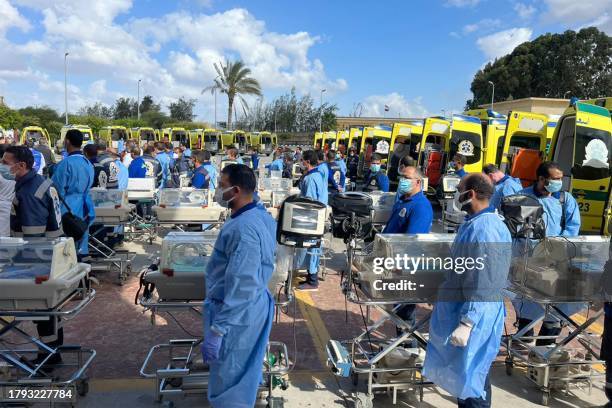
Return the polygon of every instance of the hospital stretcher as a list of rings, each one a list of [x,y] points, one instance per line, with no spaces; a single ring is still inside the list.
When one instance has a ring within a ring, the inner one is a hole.
[[[397,393],[401,390],[414,390],[422,401],[424,388],[434,387],[421,375],[428,338],[425,332],[432,312],[427,312],[412,324],[398,315],[401,307],[410,304],[416,305],[431,303],[437,291],[437,286],[444,280],[445,272],[440,270],[419,270],[412,276],[409,271],[400,269],[386,270],[382,273],[376,273],[373,263],[375,258],[393,258],[398,254],[419,257],[424,253],[434,254],[443,258],[450,253],[450,247],[454,239],[453,234],[433,234],[415,235],[393,234],[377,234],[372,246],[360,251],[354,246],[348,248],[350,270],[345,277],[343,287],[347,300],[366,309],[364,320],[365,327],[359,335],[352,339],[340,342],[331,341],[328,345],[327,350],[332,371],[337,372],[337,357],[346,353],[344,360],[350,364],[350,373],[356,386],[360,375],[367,375],[367,390],[365,394],[358,393],[355,397],[355,405],[361,407],[372,407],[375,393],[382,392],[391,392],[393,403],[397,403]],[[416,279],[421,274],[426,274],[421,282],[427,287],[416,290],[389,290],[381,288],[380,282],[392,283],[407,279]],[[389,324],[398,328],[400,334],[390,336],[384,332],[384,326]],[[380,317],[370,325],[370,317],[375,310]],[[416,347],[407,349],[404,345],[408,342],[416,342]]]
[[[518,251],[524,251],[521,257],[515,257],[511,268],[509,289],[515,297],[534,303],[542,307],[544,314],[516,333],[506,336],[501,343],[506,352],[506,373],[512,375],[514,366],[526,367],[527,378],[534,382],[541,392],[541,405],[548,405],[552,391],[561,389],[569,392],[571,385],[586,385],[590,390],[595,379],[604,375],[595,367],[605,363],[599,359],[600,337],[588,331],[603,314],[602,302],[609,301],[610,296],[605,291],[604,265],[608,259],[609,249],[609,237],[581,236],[570,238],[550,238],[539,242],[532,247],[520,246]],[[567,327],[567,334],[558,336],[529,336],[525,334],[546,320],[557,319],[563,327]],[[554,340],[554,344],[548,346],[536,345],[536,340]],[[586,308],[588,314],[582,315]]]
[[[75,402],[77,393],[82,396],[88,393],[88,380],[85,374],[96,354],[95,350],[81,347],[68,345],[51,347],[25,330],[23,326],[25,322],[51,321],[57,330],[60,320],[65,321],[72,319],[93,301],[96,290],[90,289],[88,280],[89,265],[77,263],[76,250],[72,239],[25,241],[18,239],[2,238],[0,243],[0,362],[4,363],[0,372],[0,387],[31,388],[51,388],[70,392],[70,398],[63,402]],[[53,366],[53,371],[45,363],[58,354],[62,355],[62,363]],[[39,355],[46,355],[42,360]],[[34,348],[26,348],[26,344]]]
[[[181,326],[172,313],[187,311],[202,319],[205,290],[204,272],[208,259],[211,255],[218,232],[214,231],[198,232],[171,232],[163,240],[161,257],[158,266],[148,270],[141,277],[144,287],[142,296],[138,292],[136,301],[147,311],[151,312],[151,323],[155,325],[155,315],[162,313],[168,314]],[[206,393],[208,381],[208,367],[202,360],[200,349],[202,337],[185,339],[174,339],[166,343],[156,345],[151,348],[141,367],[140,374],[146,378],[156,378],[155,398],[159,402],[166,396],[181,396]],[[290,371],[287,347],[284,343],[269,341],[265,360],[262,365],[264,381],[259,391],[267,391],[268,407],[282,406],[282,400],[272,396],[275,386],[288,387],[283,377]],[[285,253],[277,255],[277,259],[282,259],[285,264],[277,266],[269,284],[270,291],[275,294],[276,314],[293,300],[293,294],[289,285],[292,275],[288,266],[292,261],[291,257]],[[161,359],[165,363],[160,367],[154,364]],[[172,401],[168,401],[168,405],[173,405]]]

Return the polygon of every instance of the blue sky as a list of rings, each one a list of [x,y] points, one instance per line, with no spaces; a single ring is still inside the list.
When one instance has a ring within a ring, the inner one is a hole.
[[[196,113],[201,120],[213,120],[213,96],[199,92],[215,78],[213,63],[228,58],[242,58],[251,68],[264,89],[264,99],[269,101],[294,87],[301,94],[310,93],[318,102],[320,89],[327,89],[324,99],[338,104],[341,115],[351,114],[358,105],[363,116],[382,115],[385,103],[392,109],[388,115],[422,116],[460,110],[470,95],[469,86],[474,73],[488,61],[508,53],[517,45],[547,32],[559,32],[594,25],[612,35],[612,0],[407,0],[367,1],[177,0],[98,0],[90,2],[79,0],[0,0],[0,92],[10,106],[49,105],[63,112],[63,51],[69,51],[69,111],[74,112],[81,106],[99,101],[110,105],[119,96],[136,96],[138,78],[142,78],[142,94],[151,94],[164,105],[181,96],[197,98]],[[225,97],[218,97],[219,119],[225,109]]]

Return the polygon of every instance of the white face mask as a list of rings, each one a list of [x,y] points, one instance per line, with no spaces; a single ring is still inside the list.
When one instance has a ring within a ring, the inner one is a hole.
[[[228,192],[232,190],[236,186],[231,186],[227,188],[226,188],[221,191],[221,196],[219,200],[219,204],[224,207],[226,207],[226,208],[230,206],[230,202],[234,200],[235,198],[235,196],[229,199],[224,199],[224,195]]]
[[[472,201],[472,197],[464,201],[461,201],[461,197],[466,195],[469,191],[473,191],[472,190],[468,190],[460,193],[459,191],[455,192],[454,199],[454,204],[455,208],[457,208],[462,211],[468,212],[469,208],[470,210],[470,205]]]

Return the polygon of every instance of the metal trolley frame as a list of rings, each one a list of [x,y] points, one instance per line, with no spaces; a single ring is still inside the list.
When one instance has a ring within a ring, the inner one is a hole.
[[[166,343],[153,346],[144,361],[140,371],[141,376],[148,378],[155,378],[156,387],[155,392],[155,400],[160,403],[164,396],[184,396],[194,394],[205,394],[208,387],[208,368],[202,361],[199,351],[199,347],[203,338],[195,339],[174,339]],[[274,408],[283,406],[283,400],[273,396],[274,388],[279,384],[283,390],[287,388],[287,383],[282,377],[289,373],[291,366],[287,345],[281,342],[269,341],[263,366],[264,383],[260,387],[260,391],[266,392],[267,407]],[[151,322],[155,326],[155,315],[161,312],[184,311],[191,311],[201,318],[203,311],[203,301],[166,301],[140,297],[139,304],[144,307],[144,312],[151,311]],[[287,284],[293,280],[291,270],[285,285],[284,298],[279,292],[276,303],[276,320],[281,310],[286,308],[294,300],[291,286]],[[151,367],[155,356],[160,354],[165,356],[165,367],[156,370]],[[173,401],[167,401],[168,406],[173,406]]]
[[[96,355],[96,351],[79,345],[72,346],[68,345],[52,348],[40,340],[19,327],[24,321],[36,321],[60,318],[64,320],[69,320],[75,317],[94,300],[96,291],[87,285],[87,278],[83,278],[80,287],[52,309],[32,311],[26,310],[0,310],[0,356],[0,360],[8,364],[8,368],[0,378],[0,387],[16,387],[68,389],[84,397],[88,392],[89,384],[86,372]],[[55,373],[45,367],[48,360],[59,353],[65,357],[74,356],[70,361],[54,365]],[[10,343],[1,338],[9,333],[16,338],[24,340],[21,344]],[[48,356],[41,361],[34,363],[28,357],[36,356],[40,353],[44,353]],[[24,344],[31,344],[36,347],[32,349],[21,348]]]
[[[594,312],[581,324],[563,312],[556,304],[563,303],[582,303],[586,302],[562,298],[547,297],[519,284],[513,283],[509,289],[524,299],[534,302],[542,306],[545,311],[543,316],[533,321],[517,333],[503,337],[502,345],[506,350],[507,356],[505,361],[507,374],[512,375],[514,366],[519,366],[527,368],[528,378],[538,386],[541,393],[541,405],[548,405],[552,389],[559,387],[569,391],[570,385],[586,384],[590,391],[595,378],[603,377],[603,373],[597,372],[593,366],[606,364],[597,358],[600,340],[595,335],[591,335],[587,330],[603,315],[603,308]],[[552,346],[546,347],[536,346],[532,343],[536,340],[554,340],[558,336],[525,336],[526,333],[550,316],[560,319],[561,325],[569,327],[569,333]],[[584,353],[584,357],[573,357],[561,362],[557,362],[552,359],[558,352],[563,350]],[[574,341],[583,348],[573,348],[567,347]],[[539,361],[535,361],[529,356],[536,356]]]

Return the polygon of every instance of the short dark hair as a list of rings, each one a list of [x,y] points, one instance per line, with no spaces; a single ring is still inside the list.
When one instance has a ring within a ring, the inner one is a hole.
[[[205,162],[206,162],[210,161],[211,157],[211,153],[210,152],[205,150],[201,150],[202,154],[202,157]]]
[[[68,140],[73,147],[79,148],[82,146],[83,140],[83,135],[81,131],[77,129],[69,129],[65,135],[65,139]]]
[[[312,150],[308,150],[304,152],[301,159],[307,162],[312,166],[317,166],[318,164],[318,152]]]
[[[329,150],[327,153],[327,160],[335,160],[336,154],[334,150]]]
[[[404,155],[406,156],[402,157],[399,164],[405,167],[414,167],[416,164],[414,159],[409,155]]]
[[[317,153],[317,160],[320,161],[324,161],[325,159],[324,151],[322,150],[318,150]]]
[[[456,153],[454,156],[454,158],[458,159],[458,160],[462,165],[466,165],[467,161],[466,157],[463,155],[459,153]]]
[[[83,148],[83,152],[86,157],[93,157],[97,155],[99,149],[99,145],[93,144],[88,144]]]
[[[205,157],[205,151],[199,150],[200,151],[193,152],[192,156],[194,160],[195,161],[201,163],[208,161]]]
[[[382,160],[384,156],[377,153],[376,153],[371,156],[371,160],[378,160],[382,161]]]
[[[165,144],[162,142],[156,142],[154,145],[155,149],[161,151],[165,150]]]
[[[106,140],[100,139],[102,140],[98,140],[96,144],[97,144],[98,151],[99,150],[105,150],[108,146],[108,144]]]
[[[550,170],[553,169],[557,169],[561,171],[561,169],[558,163],[551,161],[546,161],[541,163],[538,167],[536,171],[536,176],[538,177],[542,176],[540,177],[548,178],[550,175]]]
[[[495,173],[499,171],[499,168],[494,164],[490,164],[492,163],[485,165],[483,168],[483,173],[487,175],[490,175]]]
[[[12,146],[7,147],[5,153],[9,153],[12,154],[17,162],[24,162],[28,170],[32,169],[34,163],[34,159],[33,154],[29,148],[25,146],[12,145]]]
[[[221,172],[223,174],[227,175],[232,186],[237,186],[247,193],[254,193],[256,186],[256,178],[254,173],[252,169],[246,165],[240,164],[230,164],[225,166]]]
[[[485,199],[490,200],[494,192],[494,188],[492,184],[488,178],[484,174],[480,173],[470,173],[464,177],[462,182],[464,185],[463,191],[473,190],[480,201]]]
[[[135,146],[131,149],[130,153],[135,156],[140,156],[141,152],[140,148],[139,148]],[[148,145],[147,147],[149,147]]]
[[[165,149],[169,149],[172,150],[173,148],[173,144],[170,142],[166,142],[165,145]]]
[[[156,147],[152,145],[147,145],[144,149],[144,154],[151,155],[155,152]]]

